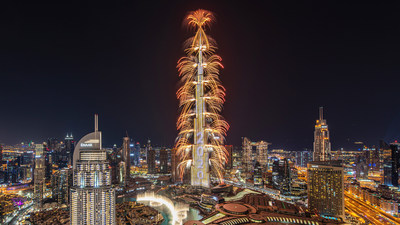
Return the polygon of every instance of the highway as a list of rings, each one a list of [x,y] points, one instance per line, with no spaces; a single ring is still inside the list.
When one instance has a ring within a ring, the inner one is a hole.
[[[391,225],[400,224],[400,219],[396,218],[389,214],[384,212],[383,211],[368,204],[361,200],[356,198],[350,194],[349,194],[345,192],[345,207],[350,211],[356,214],[363,219],[368,221],[373,224],[382,225]]]
[[[7,224],[12,225],[16,225],[19,220],[26,215],[29,211],[29,209],[31,209],[33,205],[34,204],[30,204],[30,205],[19,211],[17,215]]]

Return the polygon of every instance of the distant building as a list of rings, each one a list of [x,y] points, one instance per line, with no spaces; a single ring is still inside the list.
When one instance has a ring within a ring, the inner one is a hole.
[[[321,215],[339,217],[344,218],[345,213],[344,208],[344,170],[341,165],[340,161],[315,161],[309,163],[307,169],[307,181],[308,205],[311,210],[317,210]]]
[[[124,173],[125,171],[124,177],[124,181],[123,181],[126,186],[127,183],[127,179],[129,179],[130,175],[130,171],[131,163],[130,154],[131,150],[130,145],[130,138],[128,137],[124,137],[123,139],[122,154],[122,158],[125,164]]]
[[[159,155],[160,163],[160,173],[163,174],[167,174],[168,172],[168,149],[162,148],[160,151],[160,157]]]
[[[44,149],[44,145],[42,144],[36,144],[35,151],[35,159],[34,180],[34,202],[37,208],[41,209],[43,205],[43,198],[45,186],[45,166]]]
[[[21,158],[20,156],[15,159],[10,161],[7,161],[7,174],[6,181],[9,183],[18,183],[21,177],[20,176],[21,169],[20,166],[20,158]]]
[[[69,205],[70,195],[70,188],[71,188],[73,184],[72,169],[70,168],[65,168],[58,170],[52,174],[52,196],[55,201],[60,204],[64,204]]]
[[[68,133],[64,140],[65,152],[65,154],[64,154],[67,158],[67,164],[72,166],[73,154],[73,152],[75,147],[75,143],[74,138],[72,134],[72,132],[69,136]]]
[[[71,190],[70,224],[78,225],[91,224],[111,225],[116,224],[115,199],[115,191],[111,185],[111,171],[107,157],[106,150],[102,148],[102,133],[98,129],[98,122],[97,115],[95,115],[95,131],[84,136],[77,144],[74,151],[73,162],[73,186]]]
[[[389,162],[387,163],[391,164],[391,180],[392,186],[397,187],[399,187],[399,183],[398,181],[399,177],[400,161],[400,143],[395,142],[390,144],[391,152],[391,158]]]
[[[243,153],[242,166],[245,172],[250,172],[254,170],[255,161],[259,162],[262,168],[267,168],[268,152],[268,146],[270,143],[263,141],[256,142],[252,142],[246,137],[242,137],[242,145]]]
[[[147,161],[148,170],[148,174],[155,174],[156,172],[156,154],[155,149],[152,148],[150,140],[148,140],[148,143],[146,147],[147,157],[146,161]]]
[[[384,184],[385,185],[389,186],[393,186],[392,177],[393,179],[392,174],[392,164],[390,163],[385,163],[383,167]]]
[[[308,162],[311,161],[312,161],[312,156],[310,151],[299,151],[295,153],[296,161],[296,165],[300,167],[307,167]]]
[[[126,165],[124,161],[122,160],[120,160],[118,166],[118,170],[117,174],[118,184],[120,187],[124,187],[126,183]]]
[[[272,171],[272,179],[273,185],[276,189],[280,190],[282,194],[286,195],[290,195],[291,191],[292,178],[291,171],[288,159],[284,158],[286,159],[278,160],[277,160],[273,162]]]
[[[174,147],[171,151],[171,168],[172,182],[175,183],[179,182],[180,180],[179,176],[178,165],[180,161],[179,156],[176,152],[178,150],[175,148]]]
[[[138,166],[139,166],[140,162],[140,144],[139,142],[135,143],[135,141],[131,139],[130,146],[130,151],[131,149],[130,155],[131,165]]]
[[[262,177],[263,171],[263,170],[259,162],[256,162],[254,168],[253,178],[254,186],[259,187],[263,187],[264,184],[263,179],[263,175]]]
[[[385,142],[382,140],[380,140],[379,145],[379,164],[380,170],[383,170],[384,164],[389,162],[391,158],[391,150],[390,145],[389,145]]]
[[[329,133],[328,126],[325,119],[323,119],[323,107],[320,107],[319,115],[319,119],[316,122],[314,134],[314,141],[313,156],[313,160],[316,161],[324,161],[331,160],[331,144],[329,138]]]
[[[356,164],[356,176],[357,180],[362,179],[368,179],[368,175],[369,169],[368,164],[363,160],[359,160]]]
[[[225,145],[225,149],[227,150],[228,154],[228,161],[226,165],[226,169],[229,170],[233,168],[233,145]]]

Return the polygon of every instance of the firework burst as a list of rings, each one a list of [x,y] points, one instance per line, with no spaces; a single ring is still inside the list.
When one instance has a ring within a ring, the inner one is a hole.
[[[221,84],[219,77],[219,71],[224,67],[221,63],[221,57],[215,54],[217,48],[215,43],[211,38],[206,35],[205,30],[214,21],[214,17],[212,13],[208,11],[200,9],[189,13],[185,19],[184,23],[195,30],[195,35],[185,42],[185,50],[186,56],[181,58],[178,62],[177,66],[181,79],[182,85],[176,93],[180,103],[180,115],[177,121],[177,128],[179,132],[176,143],[177,153],[180,156],[181,162],[178,166],[182,179],[185,172],[191,171],[191,185],[209,187],[209,176],[210,172],[219,179],[220,183],[223,183],[223,175],[222,173],[224,165],[227,161],[228,154],[223,144],[230,125],[220,116],[225,98],[225,89]]]

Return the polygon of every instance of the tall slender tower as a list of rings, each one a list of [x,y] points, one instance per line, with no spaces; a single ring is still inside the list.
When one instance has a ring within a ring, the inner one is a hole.
[[[98,117],[96,113],[95,118],[95,131],[84,136],[77,144],[74,151],[73,162],[73,186],[71,189],[71,203],[70,218],[71,224],[78,225],[87,225],[92,224],[111,225],[115,224],[115,191],[111,185],[111,171],[106,156],[106,150],[102,149],[102,142],[101,133],[98,129]]]
[[[130,176],[130,170],[131,164],[130,154],[131,150],[130,145],[130,138],[127,136],[123,138],[123,147],[122,145],[123,161],[125,162],[125,166],[124,185],[126,185],[128,180]]]
[[[323,107],[319,107],[319,118],[316,122],[314,136],[314,144],[313,149],[314,147],[313,156],[313,161],[326,161],[331,160],[331,145],[329,137],[329,133],[328,126],[325,119],[323,119]]]
[[[36,144],[35,151],[35,158],[34,179],[34,201],[36,205],[37,209],[41,209],[43,205],[43,198],[45,186],[45,166],[44,149],[44,145],[42,144]]]
[[[155,174],[156,172],[156,153],[155,149],[153,149],[151,145],[151,141],[149,139],[146,147],[146,151],[147,155],[146,156],[146,160],[148,168],[148,174]]]
[[[66,153],[68,160],[68,165],[70,165],[72,166],[73,151],[75,146],[74,145],[74,139],[72,133],[71,133],[70,137],[67,133],[67,137],[66,135],[64,142],[65,142],[65,147]]]
[[[229,126],[220,115],[224,101],[225,91],[219,80],[219,69],[223,67],[221,63],[221,58],[215,54],[216,46],[206,34],[204,29],[214,20],[213,13],[202,9],[189,13],[185,19],[185,23],[195,30],[195,36],[187,40],[186,56],[181,58],[178,62],[177,68],[181,77],[182,86],[177,92],[177,96],[180,101],[181,113],[177,122],[177,127],[180,131],[176,143],[177,153],[180,157],[180,161],[179,168],[181,180],[186,172],[186,168],[190,168],[191,180],[191,185],[197,187],[210,188],[210,172],[214,175],[223,183],[222,171],[227,160],[227,152],[223,144]]]

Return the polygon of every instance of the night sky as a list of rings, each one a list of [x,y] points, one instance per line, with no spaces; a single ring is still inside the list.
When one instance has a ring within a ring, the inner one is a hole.
[[[183,54],[182,44],[192,33],[181,25],[186,12],[201,8],[213,11],[218,19],[208,32],[218,43],[218,54],[222,57],[225,68],[220,75],[227,92],[223,115],[231,126],[227,139],[227,144],[240,145],[242,136],[272,142],[271,148],[284,148],[288,150],[312,149],[314,125],[318,115],[318,106],[324,106],[333,149],[349,148],[354,141],[362,141],[371,146],[383,139],[389,142],[400,137],[400,108],[398,103],[400,95],[400,3],[386,4],[360,2],[282,1],[117,1],[78,3],[53,1],[48,3],[8,1],[0,6],[0,143],[13,144],[27,140],[44,141],[50,137],[62,138],[71,131],[77,140],[87,133],[93,131],[93,114],[98,113],[105,146],[120,145],[126,132],[135,140],[143,142],[150,138],[154,144],[173,146],[177,133],[175,125],[178,114],[178,102],[175,96],[178,85],[176,62]]]

